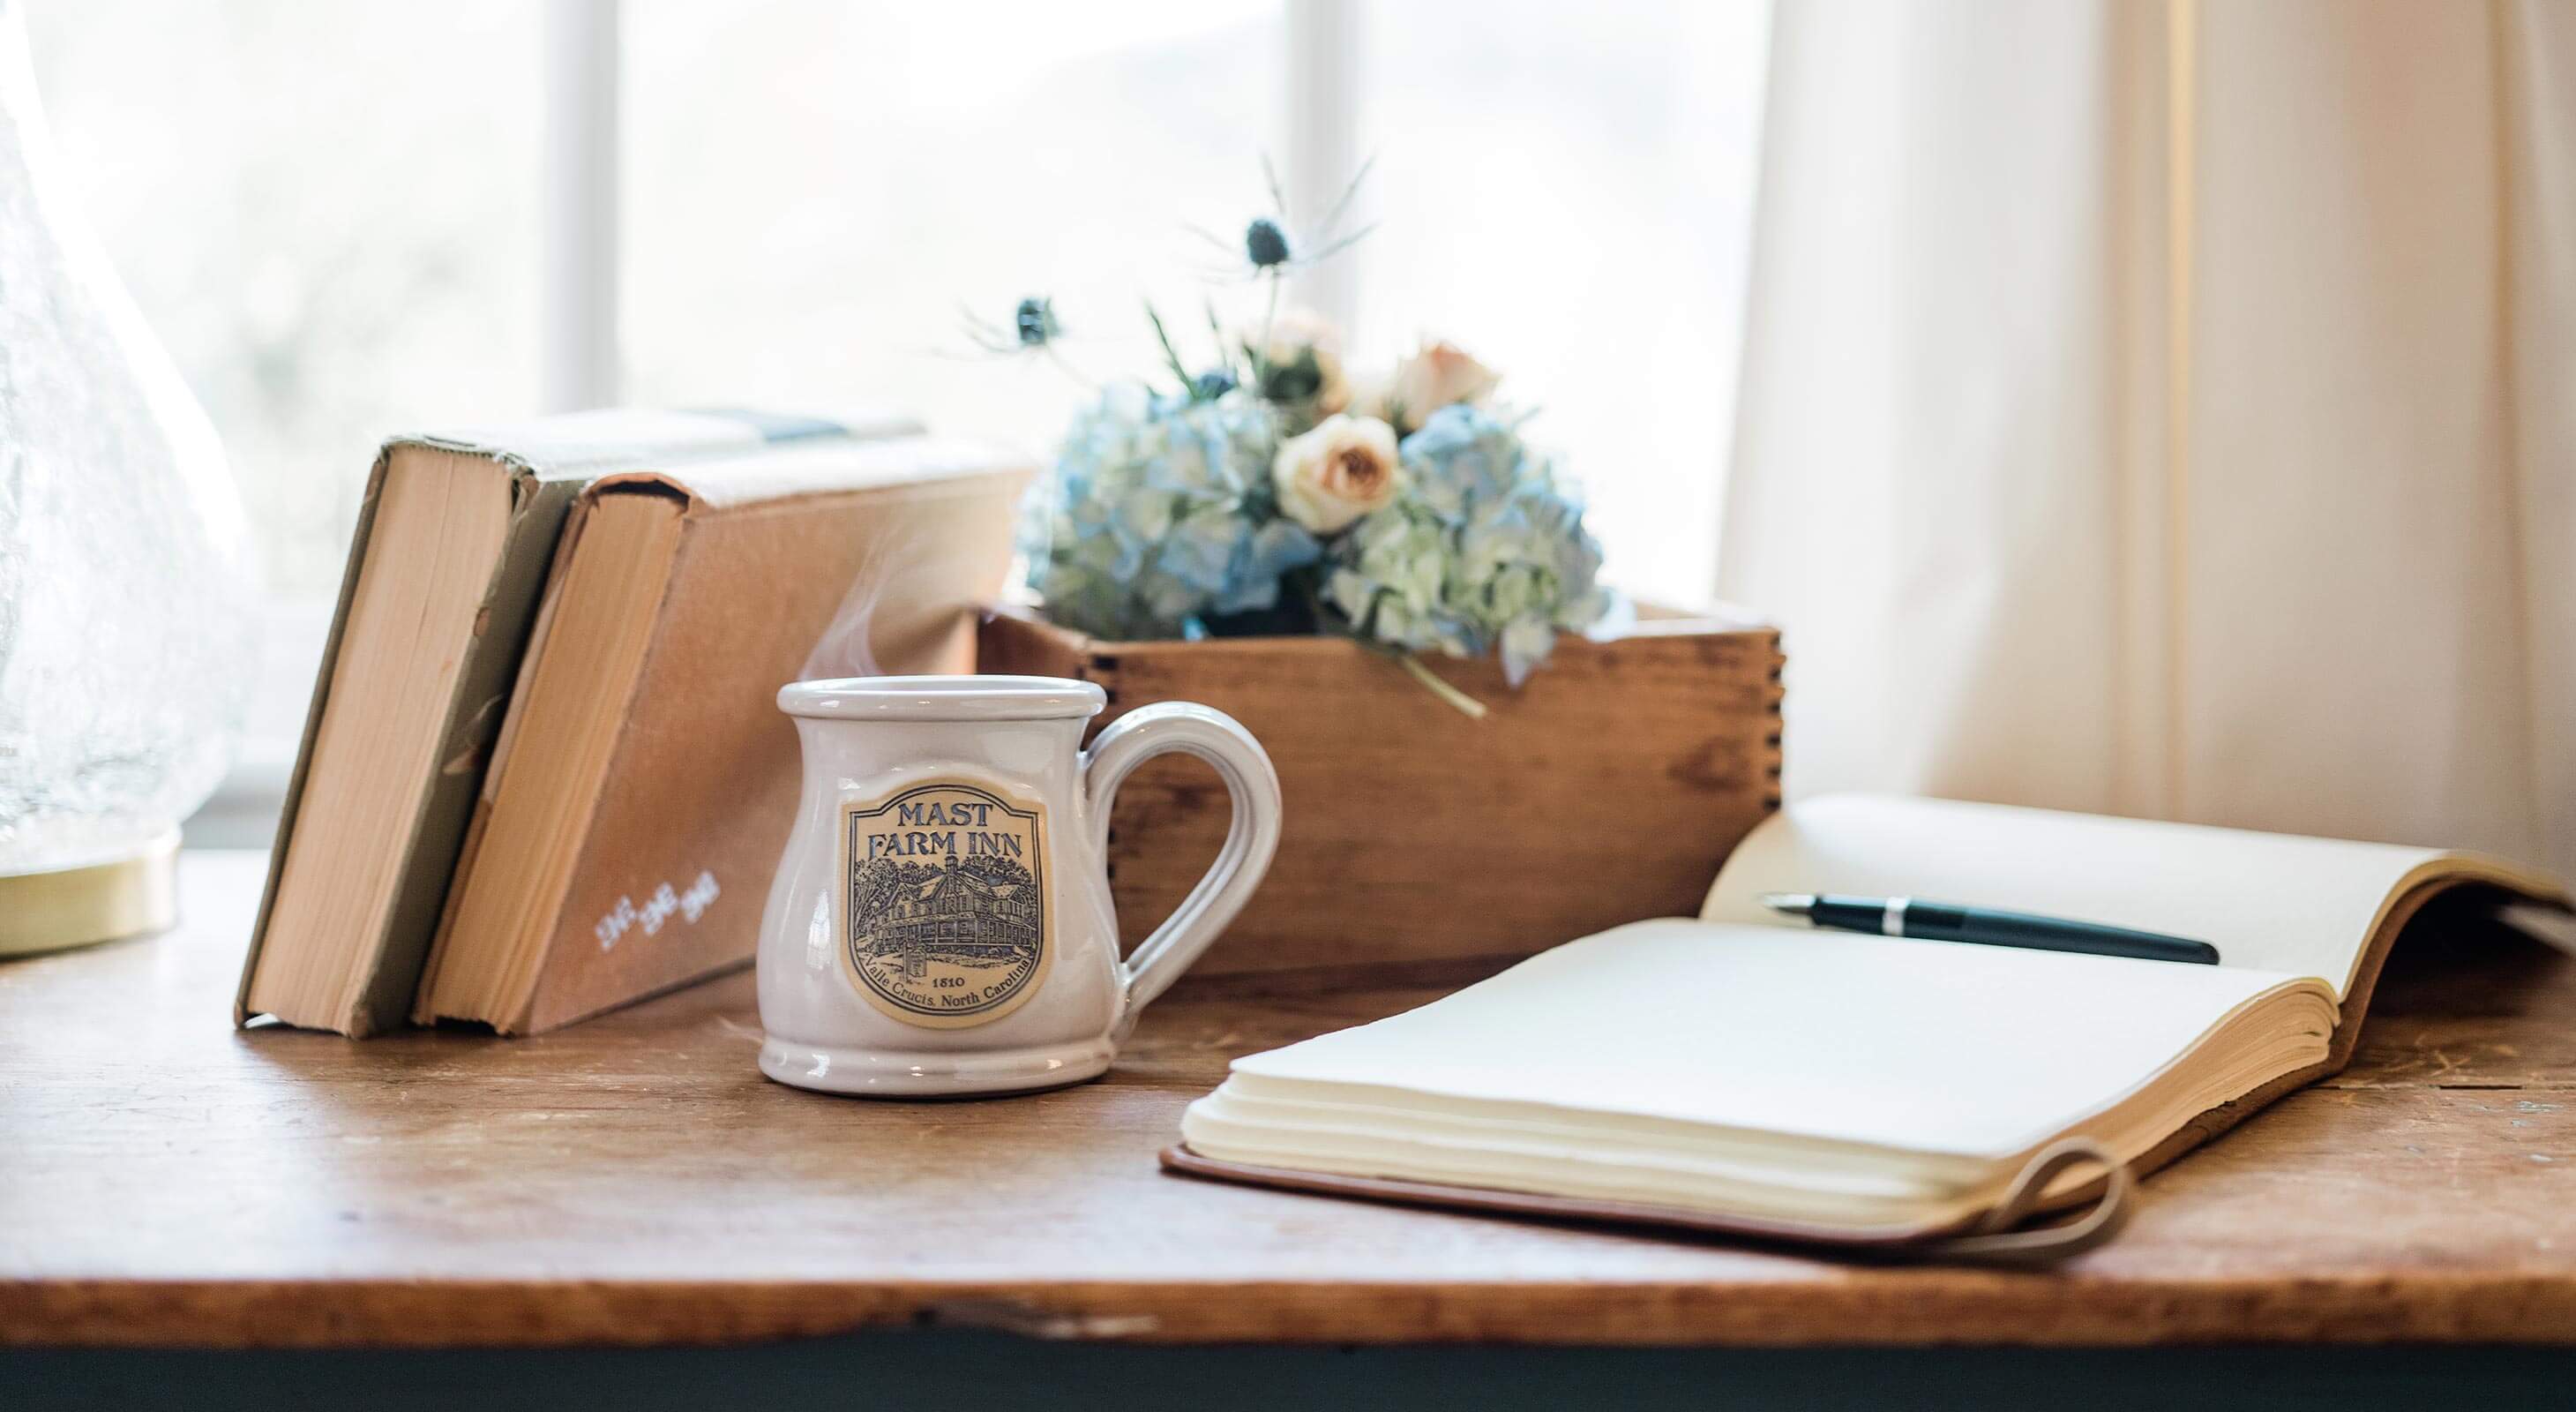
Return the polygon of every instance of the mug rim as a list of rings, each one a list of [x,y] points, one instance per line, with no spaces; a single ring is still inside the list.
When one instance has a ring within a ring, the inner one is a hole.
[[[1038,676],[956,674],[829,678],[791,682],[777,692],[776,703],[784,713],[800,718],[953,721],[1001,721],[1091,717],[1105,707],[1106,693],[1098,684],[1074,679]]]

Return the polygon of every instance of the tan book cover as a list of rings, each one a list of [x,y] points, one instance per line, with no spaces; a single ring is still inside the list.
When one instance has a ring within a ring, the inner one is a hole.
[[[600,479],[576,501],[413,1008],[416,1021],[477,1020],[509,1034],[541,1032],[741,965],[753,957],[767,885],[790,826],[799,785],[798,736],[773,699],[779,687],[804,675],[973,671],[976,611],[999,591],[1009,566],[1015,503],[1035,469],[1022,459],[966,443],[919,438],[812,446],[763,457]]]
[[[618,470],[755,454],[772,445],[920,435],[912,418],[868,411],[821,417],[753,411],[607,409],[392,438],[370,473],[235,1002],[237,1025],[259,1015],[361,1037],[401,1024],[409,1008],[570,505],[583,485]],[[433,579],[455,580],[442,601]]]

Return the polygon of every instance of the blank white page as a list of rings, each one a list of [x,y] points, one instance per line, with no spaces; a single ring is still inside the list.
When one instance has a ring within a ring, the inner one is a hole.
[[[1357,1085],[1469,1101],[1538,1104],[1938,1153],[2007,1158],[2135,1090],[2237,1007],[2291,978],[2235,969],[1670,919],[1642,922],[1567,944],[1422,1009],[1235,1061],[1236,1074]]]
[[[2422,849],[1947,801],[1841,794],[1793,804],[1757,828],[1728,859],[1702,909],[1706,920],[1771,925],[1784,921],[1757,901],[1767,891],[1899,896],[2063,917],[2205,940],[2219,948],[2223,964],[2325,979],[2340,1001],[2383,910],[2403,888],[2430,874],[2454,874],[2550,894],[2549,880],[2500,860]]]

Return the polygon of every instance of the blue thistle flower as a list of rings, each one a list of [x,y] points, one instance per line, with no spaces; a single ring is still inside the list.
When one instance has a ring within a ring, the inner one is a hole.
[[[971,309],[961,308],[960,315],[964,335],[981,353],[995,358],[1042,357],[1074,371],[1065,365],[1058,345],[1065,331],[1049,296],[1033,295],[1018,299],[1008,319],[999,323],[977,316]]]
[[[1344,190],[1327,211],[1310,226],[1294,230],[1284,191],[1272,166],[1265,157],[1262,170],[1273,210],[1248,221],[1239,248],[1198,227],[1188,228],[1220,251],[1229,264],[1211,272],[1218,277],[1274,279],[1292,270],[1312,266],[1344,250],[1374,230],[1373,225],[1343,234],[1342,227],[1357,193],[1374,164],[1374,157],[1363,163]]]
[[[1021,299],[1015,309],[1014,328],[1018,346],[1033,349],[1045,347],[1062,331],[1050,298],[1033,296]]]
[[[1244,240],[1246,256],[1255,270],[1264,270],[1283,264],[1289,259],[1290,249],[1287,237],[1277,222],[1269,217],[1257,217],[1249,223]]]

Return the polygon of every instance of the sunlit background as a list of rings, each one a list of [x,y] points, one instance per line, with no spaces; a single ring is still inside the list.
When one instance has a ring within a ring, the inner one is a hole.
[[[1022,293],[1052,294],[1068,326],[1067,361],[1092,380],[1154,372],[1146,299],[1203,330],[1205,301],[1248,321],[1256,305],[1191,227],[1233,236],[1268,204],[1261,163],[1295,149],[1286,4],[1215,0],[1102,6],[625,0],[618,52],[620,381],[624,400],[659,405],[902,406],[944,430],[1046,448],[1084,385],[1055,366],[975,358],[959,330],[961,305],[999,319]],[[28,7],[38,78],[73,185],[128,284],[224,432],[258,535],[275,621],[248,767],[283,770],[372,449],[389,433],[542,411],[545,10],[514,0],[325,6],[281,0],[37,0]],[[1655,0],[1582,8],[1510,3],[1361,3],[1334,92],[1375,167],[1357,207],[1378,228],[1345,257],[1351,362],[1388,362],[1425,331],[1454,337],[1494,365],[1587,490],[1614,580],[1645,597],[1691,603],[1708,597],[1732,399],[1768,5]]]

